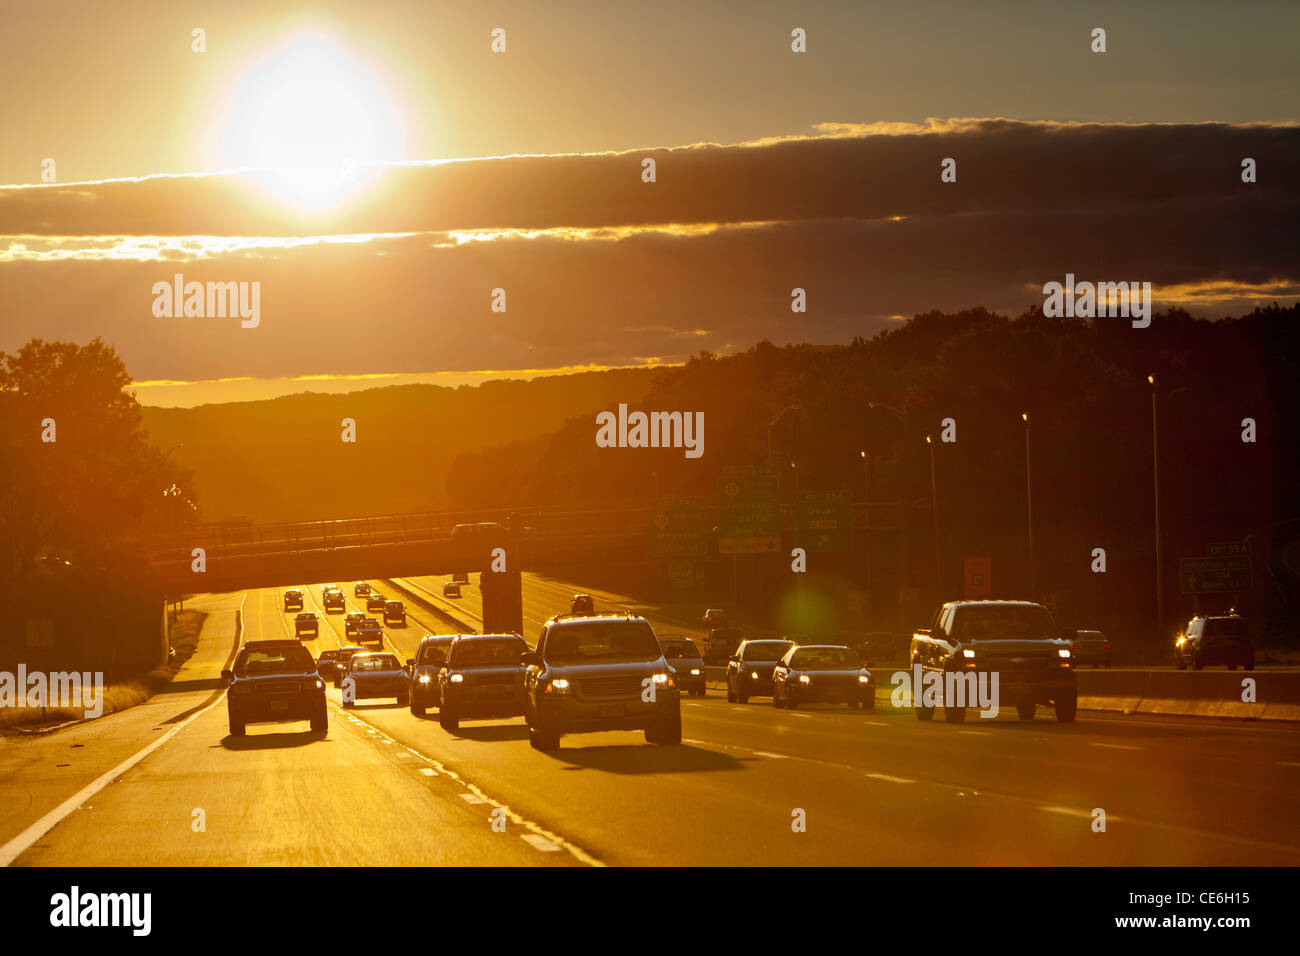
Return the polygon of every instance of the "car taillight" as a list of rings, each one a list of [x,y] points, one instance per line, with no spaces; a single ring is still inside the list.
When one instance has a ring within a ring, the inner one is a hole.
[[[1110,649],[1111,647],[1111,643],[1107,643],[1103,645],[1105,649]]]

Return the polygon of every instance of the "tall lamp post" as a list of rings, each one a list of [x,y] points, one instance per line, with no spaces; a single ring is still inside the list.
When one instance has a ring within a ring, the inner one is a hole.
[[[1030,414],[1026,412],[1021,414],[1025,425],[1026,462],[1027,514],[1028,538],[1030,573],[1030,600],[1037,600],[1036,569],[1033,529],[1032,496],[1031,466],[1030,421]]]
[[[773,450],[772,429],[776,424],[787,412],[799,410],[799,404],[792,404],[784,408],[780,411],[769,421],[768,430],[768,467],[770,471],[773,466]]]
[[[1155,529],[1155,563],[1156,623],[1157,637],[1162,633],[1164,618],[1164,596],[1161,545],[1160,512],[1158,436],[1157,393],[1155,375],[1151,374],[1146,377],[1151,388],[1153,450],[1153,485]]]
[[[866,593],[865,598],[865,618],[867,631],[871,631],[873,606],[872,597],[870,519],[869,457],[863,449],[860,454],[863,465],[864,493],[864,556]]]
[[[937,483],[935,465],[935,447],[932,435],[927,434],[925,438],[929,450],[932,491],[932,516],[936,573],[936,588],[938,600],[942,602],[942,588],[941,553],[939,533],[939,521],[937,505]]]

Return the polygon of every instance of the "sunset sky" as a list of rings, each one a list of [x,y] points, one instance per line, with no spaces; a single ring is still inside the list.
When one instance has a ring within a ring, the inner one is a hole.
[[[1300,297],[1300,107],[1300,6],[1284,3],[798,3],[196,3],[173,0],[131,4],[6,4],[0,40],[0,350],[36,337],[86,340],[98,335],[118,349],[136,381],[200,383],[141,387],[142,402],[183,404],[410,381],[473,382],[497,373],[679,362],[698,350],[733,351],[760,341],[834,343],[872,334],[916,312],[981,305],[1015,313],[1042,301],[1042,283],[1065,278],[1152,281],[1157,304],[1215,316]],[[151,288],[179,273],[187,280],[260,282],[260,320],[155,317]],[[808,289],[808,313],[790,313],[790,289]],[[940,159],[957,158],[958,182],[939,182]],[[1240,160],[1257,159],[1258,183],[1241,183]],[[1090,31],[1107,29],[1107,53],[1090,52]],[[792,28],[806,29],[808,53],[790,51]],[[491,312],[491,289],[507,290],[507,312]],[[657,160],[657,183],[640,181],[644,157]],[[233,168],[286,166],[294,172],[222,173]],[[506,53],[490,51],[494,27],[506,29]],[[205,30],[206,53],[191,51],[193,28]],[[55,185],[41,185],[44,160],[55,161]]]

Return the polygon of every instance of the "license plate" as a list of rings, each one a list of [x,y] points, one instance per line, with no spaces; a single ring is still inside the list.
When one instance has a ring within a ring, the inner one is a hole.
[[[269,704],[270,709],[274,711],[285,711],[289,709],[289,701],[285,700],[271,700]]]
[[[622,704],[602,704],[599,709],[599,713],[601,717],[622,717],[626,715],[626,705]]]

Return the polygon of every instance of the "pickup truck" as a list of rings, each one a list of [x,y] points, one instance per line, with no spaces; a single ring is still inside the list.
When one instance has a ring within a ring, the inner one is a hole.
[[[914,675],[913,704],[918,720],[932,720],[935,703],[927,703],[919,685],[928,673],[940,676],[938,706],[944,706],[946,721],[963,722],[966,708],[975,704],[968,697],[964,707],[947,698],[961,680],[970,688],[966,675],[985,675],[989,687],[994,686],[990,675],[997,674],[998,707],[1014,705],[1021,720],[1033,719],[1037,704],[1053,703],[1058,722],[1072,722],[1076,716],[1077,692],[1070,647],[1072,640],[1057,626],[1048,608],[1029,601],[947,601],[936,610],[928,627],[917,630],[911,639],[910,660]]]

